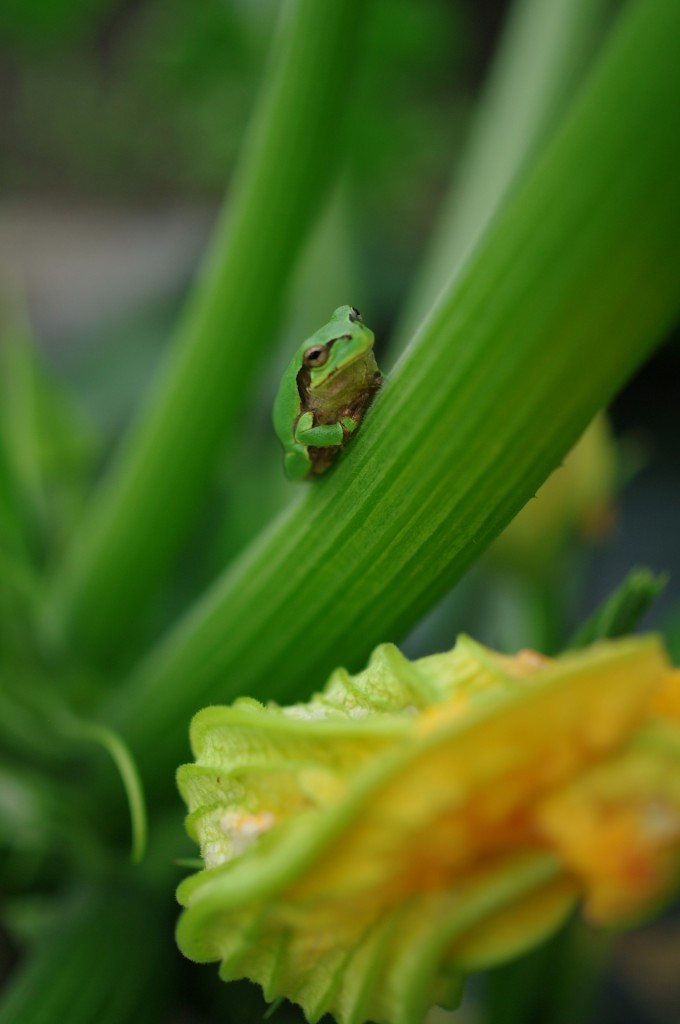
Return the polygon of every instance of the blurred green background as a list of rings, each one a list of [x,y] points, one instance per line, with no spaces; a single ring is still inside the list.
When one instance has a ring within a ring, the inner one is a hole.
[[[260,80],[278,9],[277,0],[34,0],[0,0],[0,283],[25,297],[39,346],[93,428],[93,451],[83,454],[100,471],[152,379],[229,181]],[[346,39],[346,74],[353,93],[348,139],[337,154],[338,187],[297,271],[280,344],[280,357],[264,376],[259,403],[249,413],[236,463],[225,461],[165,604],[156,614],[160,623],[253,536],[288,495],[282,474],[260,475],[252,467],[279,465],[279,452],[269,424],[270,399],[291,346],[325,320],[336,303],[359,305],[383,344],[396,323],[464,147],[475,108],[509,5],[501,0],[374,0],[369,20],[368,61],[357,59],[351,38]],[[676,408],[680,343],[674,335],[616,399],[610,417],[620,448],[620,484],[609,519],[596,544],[571,548],[572,570],[564,584],[566,613],[578,622],[617,584],[633,564],[670,572],[670,581],[644,625],[669,624],[680,656],[679,451]],[[670,1022],[680,1019],[680,922],[672,916],[622,942],[595,1009],[597,1022]],[[500,646],[521,629],[513,615],[517,581],[500,573],[490,589],[482,567],[421,625],[404,647],[412,656],[449,644],[460,629]],[[225,991],[212,969],[181,963],[185,991],[167,1012],[173,1024],[259,1020],[262,1004],[258,992],[246,984]],[[9,974],[18,954],[6,936],[0,962]],[[281,1007],[275,1020],[298,1020],[295,1010]]]

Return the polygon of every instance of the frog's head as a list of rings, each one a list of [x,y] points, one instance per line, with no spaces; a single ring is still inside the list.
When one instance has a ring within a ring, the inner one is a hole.
[[[359,311],[353,307],[346,305],[335,310],[328,324],[315,334],[302,356],[302,363],[309,373],[310,386],[313,390],[322,389],[334,379],[345,375],[344,371],[365,359],[366,355],[372,351],[374,340],[374,333],[363,323]]]

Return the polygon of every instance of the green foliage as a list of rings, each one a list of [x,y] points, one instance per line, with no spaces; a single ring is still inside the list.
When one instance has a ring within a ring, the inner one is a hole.
[[[167,941],[162,932],[165,916],[143,891],[132,885],[109,880],[106,888],[88,889],[72,895],[55,921],[45,926],[26,965],[16,972],[0,1007],[0,1023],[5,1024],[40,1024],[62,1020],[83,1024],[98,1021],[102,1024],[116,1024],[128,1020],[162,1021],[171,989],[162,974],[163,954]]]
[[[60,4],[3,5],[12,83],[5,132],[18,140],[0,166],[9,187],[144,196],[213,194],[229,182],[222,213],[151,388],[99,477],[102,442],[38,352],[15,303],[3,303],[0,336],[0,866],[11,899],[3,923],[24,956],[0,1005],[0,1022],[132,1020],[161,1020],[176,957],[170,940],[172,861],[185,855],[173,771],[186,758],[188,720],[201,706],[243,695],[304,700],[340,663],[355,670],[377,643],[402,638],[447,593],[560,462],[585,427],[649,355],[678,315],[680,268],[679,136],[680,75],[674,43],[680,33],[680,7],[672,0],[631,0],[613,20],[605,3],[518,3],[470,134],[472,142],[393,340],[393,370],[356,438],[326,479],[287,490],[268,420],[276,379],[297,344],[343,302],[359,305],[371,327],[390,321],[445,180],[469,115],[473,17],[465,6],[385,0],[301,0],[274,6],[229,3],[140,5],[61,0]],[[630,630],[661,587],[658,578],[637,573],[584,628],[580,638]],[[129,830],[120,778],[90,736],[107,742],[128,785],[139,831],[141,802],[126,748],[136,760],[149,807],[151,853],[137,870],[128,865]],[[204,991],[192,997],[196,1019],[256,1020],[262,1006],[249,995]],[[21,928],[34,906],[52,909],[57,928]],[[131,377],[123,337],[120,380]]]

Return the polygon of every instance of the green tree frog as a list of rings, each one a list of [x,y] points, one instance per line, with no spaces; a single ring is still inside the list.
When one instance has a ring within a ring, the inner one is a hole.
[[[361,314],[353,306],[344,305],[335,310],[329,322],[300,346],[284,374],[274,403],[273,420],[276,433],[284,448],[284,469],[290,481],[316,477],[326,472],[336,457],[356,433],[364,414],[381,385],[382,378],[373,353],[374,333],[362,323]]]

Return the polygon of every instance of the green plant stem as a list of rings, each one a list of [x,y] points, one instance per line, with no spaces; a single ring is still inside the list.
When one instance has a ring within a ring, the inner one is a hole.
[[[633,631],[642,617],[666,586],[668,578],[665,574],[655,574],[643,567],[631,570],[620,586],[598,607],[590,618],[577,630],[568,643],[569,648],[579,649],[604,637],[611,638],[625,635]]]
[[[629,6],[589,84],[571,115],[408,351],[369,414],[355,443],[329,477],[300,490],[300,498],[245,553],[139,667],[105,714],[127,740],[144,773],[167,778],[185,743],[187,718],[202,705],[247,693],[290,700],[319,686],[338,663],[357,669],[377,642],[397,638],[459,578],[559,462],[597,410],[612,396],[670,324],[680,302],[680,207],[678,192],[680,73],[674,42],[680,32],[680,6],[673,0],[644,0]]]
[[[451,276],[459,270],[500,207],[522,167],[556,127],[602,37],[604,24],[613,0],[518,0],[513,4],[480,104],[461,170],[456,173],[414,287],[410,291],[393,342],[396,350],[404,346]]]
[[[281,304],[298,254],[337,169],[342,146],[341,120],[352,82],[352,64],[360,58],[360,31],[364,4],[358,0],[297,0],[284,4],[273,48],[273,59],[228,200],[176,337],[164,372],[101,487],[70,556],[56,582],[53,598],[66,638],[90,661],[107,666],[121,651],[165,575],[204,492],[221,450],[239,428],[239,419],[274,337]]]

